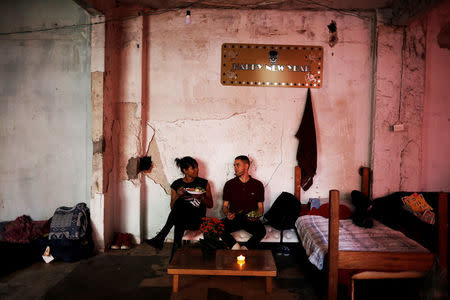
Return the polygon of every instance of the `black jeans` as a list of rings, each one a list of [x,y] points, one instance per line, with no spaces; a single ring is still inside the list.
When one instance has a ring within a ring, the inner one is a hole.
[[[245,214],[236,214],[234,219],[230,220],[226,218],[222,220],[224,224],[224,231],[221,237],[224,242],[231,248],[236,242],[231,233],[238,230],[243,229],[253,236],[248,240],[247,245],[248,249],[256,248],[257,244],[263,239],[266,234],[265,226],[258,220],[249,220]]]
[[[205,213],[203,209],[192,206],[189,202],[179,199],[175,203],[168,217],[165,225],[159,234],[164,238],[168,234],[173,225],[175,226],[174,233],[174,244],[181,246],[182,239],[185,230],[198,230],[202,222],[202,217],[204,217]]]

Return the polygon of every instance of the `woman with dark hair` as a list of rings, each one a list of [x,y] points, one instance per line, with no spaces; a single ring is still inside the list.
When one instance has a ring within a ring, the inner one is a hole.
[[[170,203],[171,211],[163,228],[154,238],[145,241],[150,245],[159,250],[163,248],[164,241],[173,226],[175,226],[174,239],[174,243],[172,251],[172,256],[177,248],[181,247],[182,237],[186,229],[193,230],[198,230],[206,213],[206,208],[212,208],[213,202],[210,186],[207,180],[202,178],[198,177],[198,164],[196,160],[189,156],[175,159],[176,164],[185,176],[176,180],[171,184],[171,201]]]

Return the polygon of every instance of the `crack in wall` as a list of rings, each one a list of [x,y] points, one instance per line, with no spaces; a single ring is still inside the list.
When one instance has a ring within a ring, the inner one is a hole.
[[[403,40],[401,56],[401,70],[400,79],[399,96],[399,100],[398,115],[397,119],[396,124],[400,123],[402,106],[403,98],[402,100],[403,94],[402,96],[403,85],[404,65],[405,55],[406,43],[407,37],[406,28],[403,28]]]
[[[283,161],[283,144],[284,126],[284,117],[283,120],[281,132],[280,143],[280,160],[276,167],[275,168],[266,184],[263,186],[266,188],[268,186],[272,179],[275,174],[281,165],[282,165]]]
[[[154,167],[151,172],[147,174],[152,181],[156,184],[160,185],[164,189],[167,194],[170,194],[170,186],[166,176],[162,168],[162,163],[158,145],[155,138],[157,132],[158,132],[156,128],[152,125],[150,121],[147,121],[147,126],[149,126],[154,132],[150,141],[147,148],[147,156],[151,156],[154,160]],[[171,121],[159,121],[157,122],[168,124],[176,124],[184,122],[219,121],[228,120],[236,117],[248,115],[252,113],[247,111],[245,112],[237,112],[223,117],[203,119],[191,118],[183,119],[179,119]],[[282,148],[284,129],[284,123],[283,123],[281,136],[280,141],[281,145],[280,156],[280,160],[271,175],[268,182],[267,181],[266,186],[270,183],[274,175],[282,164],[283,162],[283,146]]]
[[[195,122],[204,121],[217,121],[228,120],[237,116],[246,115],[250,114],[248,113],[250,112],[242,112],[238,113],[234,113],[228,116],[227,116],[220,118],[221,117],[215,118],[194,118],[178,119],[170,121],[163,120],[159,121],[158,122],[170,124],[175,124],[181,122],[191,121]],[[151,126],[149,122],[146,123],[148,124],[146,125]]]
[[[400,177],[399,184],[399,191],[400,191],[404,190],[402,188],[404,179],[403,177],[403,173],[404,157],[407,149],[410,144],[414,142],[411,138],[402,149],[400,153],[400,157],[399,174],[399,179]],[[406,177],[405,179],[407,179]]]
[[[108,140],[108,142],[105,142],[105,148],[103,154],[103,187],[104,191],[103,192],[104,194],[108,193],[109,189],[110,181],[110,176],[113,172],[114,158],[112,143],[113,127],[114,129],[115,120],[113,119],[111,123],[110,133],[111,135]]]
[[[167,195],[170,195],[170,185],[167,179],[167,177],[164,171],[162,162],[158,146],[155,137],[156,133],[156,129],[151,125],[147,121],[147,125],[153,130],[153,134],[147,148],[146,155],[152,157],[153,165],[152,171],[146,174],[154,183],[158,185],[164,190]]]

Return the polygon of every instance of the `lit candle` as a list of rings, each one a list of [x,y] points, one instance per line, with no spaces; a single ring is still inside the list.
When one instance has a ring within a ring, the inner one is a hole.
[[[237,258],[237,262],[241,267],[244,263],[245,265],[245,256],[241,255],[240,254]]]

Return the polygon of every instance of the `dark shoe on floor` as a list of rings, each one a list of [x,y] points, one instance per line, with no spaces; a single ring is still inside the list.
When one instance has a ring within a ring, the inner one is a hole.
[[[112,246],[111,244],[111,249],[112,249],[116,250],[121,248],[123,237],[122,233],[117,233],[114,240]]]
[[[289,256],[291,252],[290,248],[286,246],[280,245],[282,246],[278,246],[275,251],[276,254],[279,255]]]
[[[155,248],[162,251],[164,243],[164,239],[158,237],[154,237],[154,238],[147,240],[145,240],[146,243]]]
[[[132,244],[131,238],[132,238],[131,234],[127,233],[124,233],[126,234],[123,234],[122,244],[120,248],[120,249],[125,250],[127,250],[131,248]]]

